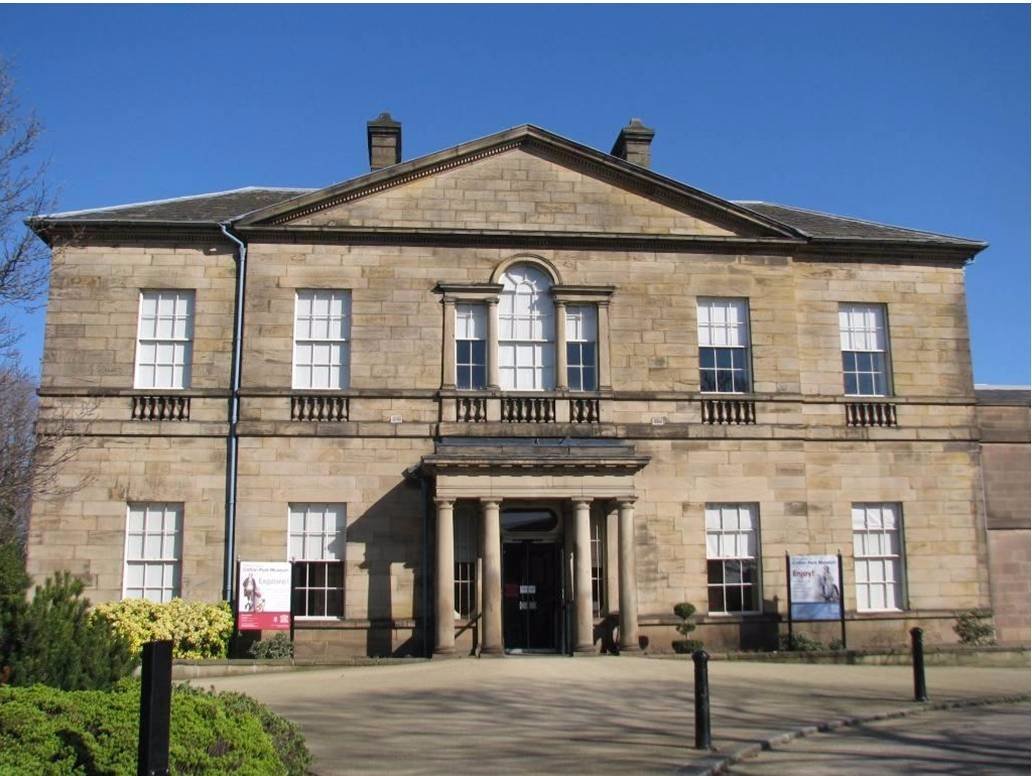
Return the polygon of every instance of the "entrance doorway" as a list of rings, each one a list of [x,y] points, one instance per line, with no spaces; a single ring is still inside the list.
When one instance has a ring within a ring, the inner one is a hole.
[[[559,519],[549,510],[512,509],[502,514],[503,538],[502,568],[503,586],[503,636],[505,650],[511,652],[557,652],[560,647],[562,601],[561,548],[559,541]]]

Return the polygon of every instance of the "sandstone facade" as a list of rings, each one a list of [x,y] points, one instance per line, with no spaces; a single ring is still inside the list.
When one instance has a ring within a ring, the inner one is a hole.
[[[86,483],[71,496],[35,504],[30,539],[30,571],[38,578],[63,568],[82,576],[93,601],[116,599],[124,592],[127,504],[172,501],[183,508],[179,595],[215,601],[226,592],[227,445],[236,444],[234,553],[245,560],[287,560],[290,504],[346,504],[341,616],[296,622],[297,649],[309,655],[423,653],[434,647],[434,603],[445,585],[435,550],[444,468],[429,463],[445,441],[509,445],[515,457],[542,441],[583,447],[619,441],[648,463],[620,477],[594,463],[548,474],[545,460],[510,472],[495,458],[447,475],[484,492],[447,497],[459,523],[481,520],[483,499],[556,511],[563,644],[571,645],[584,611],[577,593],[582,502],[595,540],[596,605],[590,616],[594,649],[613,647],[631,625],[620,617],[622,551],[633,551],[639,642],[652,650],[670,650],[674,603],[692,601],[700,608],[700,637],[711,647],[770,645],[786,625],[786,554],[842,554],[850,645],[899,644],[916,623],[935,641],[950,641],[954,611],[991,605],[988,557],[1006,552],[987,545],[981,462],[997,454],[981,447],[969,350],[962,264],[981,244],[901,236],[872,243],[821,240],[749,209],[677,185],[646,170],[529,128],[381,170],[320,192],[297,192],[248,216],[176,223],[174,203],[161,225],[139,223],[128,207],[116,226],[56,216],[39,226],[55,244],[42,383],[44,422],[88,412],[85,443],[63,477]],[[581,394],[558,388],[537,393],[551,414],[531,422],[502,422],[507,402],[529,399],[497,387],[467,392],[454,388],[453,304],[471,295],[494,295],[500,268],[523,261],[553,275],[555,295],[578,294],[599,306],[599,390]],[[750,615],[707,612],[707,504],[753,504],[758,515],[759,611]],[[140,293],[152,289],[183,289],[195,293],[190,384],[177,392],[133,388]],[[292,387],[296,293],[311,288],[350,292],[349,383],[338,391],[307,392]],[[844,397],[838,305],[850,302],[877,303],[886,309],[892,392],[876,401],[893,422],[854,422],[856,398]],[[696,299],[703,297],[748,299],[752,385],[747,395],[715,397],[701,392]],[[851,509],[866,502],[899,505],[903,605],[894,611],[858,612]],[[248,247],[238,422],[231,416],[237,250],[214,222],[225,220]],[[454,622],[457,650],[483,649],[487,562],[480,546],[474,610]],[[188,418],[134,419],[139,402],[158,393],[188,399]],[[334,420],[298,420],[298,397],[337,401]],[[742,422],[714,421],[707,400],[745,402],[754,415]],[[1027,507],[996,491],[987,473],[989,512],[1029,516]],[[619,540],[620,510],[633,502],[632,534]],[[838,635],[823,625],[799,626],[830,641]],[[472,399],[485,417],[464,415]]]

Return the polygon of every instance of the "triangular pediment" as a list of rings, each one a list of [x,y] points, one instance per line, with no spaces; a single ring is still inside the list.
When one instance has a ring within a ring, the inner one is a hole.
[[[630,234],[710,237],[796,237],[789,228],[724,200],[680,184],[648,170],[533,127],[526,126],[382,170],[250,214],[238,222],[243,226],[337,229],[416,229],[420,230]]]

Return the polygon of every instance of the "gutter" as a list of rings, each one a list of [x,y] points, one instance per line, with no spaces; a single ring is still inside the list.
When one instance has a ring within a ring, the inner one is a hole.
[[[226,438],[227,448],[223,590],[223,600],[233,603],[235,590],[234,578],[236,551],[235,542],[238,454],[239,447],[238,428],[240,401],[243,320],[244,316],[244,298],[247,262],[247,244],[235,235],[225,223],[219,223],[222,233],[237,246],[236,259],[236,284],[234,304],[234,324],[231,363],[229,413],[229,425]]]

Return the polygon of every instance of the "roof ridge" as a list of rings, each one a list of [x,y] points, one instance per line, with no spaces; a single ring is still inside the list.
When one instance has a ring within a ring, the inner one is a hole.
[[[731,200],[736,204],[747,206],[751,204],[766,205],[824,217],[838,220],[851,221],[872,226],[890,228],[905,232],[926,235],[932,237],[941,237],[973,244],[980,244],[979,242],[957,235],[912,228],[884,222],[858,217],[838,214],[796,206],[761,200]]]
[[[116,205],[36,215],[37,219],[58,218],[120,210],[137,207],[177,202],[228,195],[249,191],[288,191],[307,192],[319,190],[314,188],[257,186],[246,186],[233,189],[189,195],[128,203]]]

